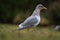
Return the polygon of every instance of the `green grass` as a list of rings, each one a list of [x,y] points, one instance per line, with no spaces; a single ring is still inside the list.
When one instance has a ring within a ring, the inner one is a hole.
[[[0,40],[60,40],[60,32],[55,31],[51,28],[44,27],[39,29],[38,27],[37,30],[33,31],[34,30],[28,31],[26,29],[19,31],[12,31],[14,30],[19,26],[17,25],[5,24],[0,24]]]

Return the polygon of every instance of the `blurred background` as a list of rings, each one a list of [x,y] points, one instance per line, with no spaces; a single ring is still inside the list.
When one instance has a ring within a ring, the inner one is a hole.
[[[41,23],[39,24],[45,24],[43,25],[52,24],[57,25],[58,24],[59,26],[60,22],[60,0],[0,0],[0,23],[7,23],[18,24],[22,22],[28,17],[31,15],[35,8],[37,4],[43,4],[46,8],[47,6],[47,10],[44,10],[41,14]]]
[[[60,38],[60,36],[59,32],[52,31],[54,30],[50,28],[51,27],[52,27],[52,28],[56,26],[54,25],[60,25],[60,0],[0,0],[0,40],[50,40],[48,39],[53,40],[60,40],[59,36]],[[18,32],[12,32],[12,30],[17,28],[18,26],[18,24],[22,23],[24,20],[32,14],[37,4],[41,4],[45,6],[47,9],[48,10],[42,10],[40,15],[41,17],[41,21],[39,25],[37,26],[40,27],[36,29],[39,29],[39,33],[38,30],[33,32],[27,32],[26,30],[21,32],[22,33]],[[44,28],[39,28],[43,26],[44,26]],[[45,27],[49,27],[49,28],[47,28]]]

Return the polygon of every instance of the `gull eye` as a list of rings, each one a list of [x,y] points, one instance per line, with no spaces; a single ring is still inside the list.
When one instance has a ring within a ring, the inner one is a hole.
[[[40,6],[37,8],[42,8],[44,6]]]
[[[44,7],[42,5],[39,7]]]

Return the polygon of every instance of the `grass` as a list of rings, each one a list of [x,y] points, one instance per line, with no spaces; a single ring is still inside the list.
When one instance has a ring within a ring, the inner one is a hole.
[[[32,31],[31,29],[31,31],[27,31],[26,29],[19,31],[12,31],[15,30],[17,27],[17,25],[7,24],[0,24],[0,40],[60,40],[60,32],[54,31],[53,28],[49,28],[45,27],[39,29],[38,27],[36,31]]]

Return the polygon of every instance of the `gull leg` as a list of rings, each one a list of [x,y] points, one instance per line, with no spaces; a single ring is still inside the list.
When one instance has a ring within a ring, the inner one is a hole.
[[[34,31],[33,27],[32,27],[28,29],[30,31],[28,32],[33,32]]]
[[[30,32],[37,31],[36,27],[30,27],[32,28],[27,28],[27,31]]]
[[[33,28],[27,28],[28,33],[29,32],[32,32],[33,30]]]
[[[32,28],[34,29],[34,31],[38,30],[35,28],[37,27]]]

